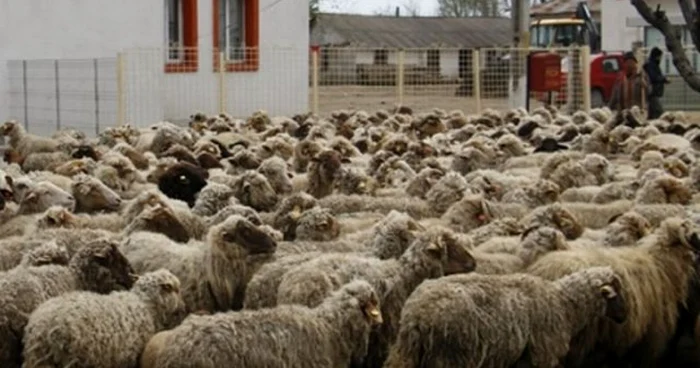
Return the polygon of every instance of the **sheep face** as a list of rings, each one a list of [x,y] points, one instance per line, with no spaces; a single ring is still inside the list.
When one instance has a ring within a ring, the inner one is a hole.
[[[0,133],[4,136],[10,136],[16,134],[21,128],[21,127],[17,121],[13,120],[10,120],[5,122],[1,127],[0,125]]]
[[[82,174],[75,177],[72,186],[72,190],[73,194],[76,199],[78,209],[88,212],[104,210],[111,211],[116,211],[121,207],[122,201],[119,195],[112,190],[103,183],[93,177]]]
[[[375,290],[367,282],[362,280],[363,281],[355,281],[348,284],[341,289],[337,292],[358,300],[356,301],[358,306],[370,325],[379,325],[383,323],[383,318],[381,313],[380,302]]]
[[[474,271],[476,266],[476,262],[472,255],[464,248],[452,234],[448,233],[443,233],[433,237],[432,241],[425,248],[425,252],[435,259],[441,262],[444,275],[448,275],[462,273],[468,273]]]
[[[265,176],[276,192],[281,195],[291,193],[293,189],[293,185],[291,179],[292,175],[288,171],[287,163],[279,157],[275,156],[263,161],[263,162],[258,169],[258,172]]]
[[[88,145],[81,145],[71,153],[71,157],[75,159],[80,159],[86,157],[90,158],[96,161],[100,160],[99,159],[98,155],[93,147]]]
[[[158,188],[168,197],[184,201],[191,207],[193,206],[197,195],[207,184],[208,173],[203,169],[185,162],[181,162],[168,169],[160,178],[158,182]]]
[[[215,244],[223,254],[229,254],[230,258],[235,259],[240,259],[242,254],[251,255],[270,255],[274,253],[278,244],[268,233],[256,226],[246,219],[238,215],[234,215],[212,229],[209,236],[214,238],[210,240],[210,244]]]
[[[135,279],[134,272],[126,257],[120,252],[116,243],[105,239],[101,239],[90,243],[77,251],[71,260],[70,267],[77,271],[78,276],[82,283],[87,286],[90,291],[101,293],[108,293],[114,290],[127,290],[132,287]]]
[[[296,230],[296,240],[329,241],[338,237],[340,233],[340,226],[336,218],[333,216],[329,210],[319,207],[315,207],[304,212],[299,219]]]
[[[159,326],[159,330],[172,328],[179,324],[186,314],[186,306],[181,293],[181,284],[178,278],[169,271],[161,269],[156,271],[147,273],[139,278],[134,284],[133,288],[133,292],[144,297],[151,304],[153,304],[159,313],[155,316]]]
[[[19,206],[18,214],[28,214],[42,212],[54,205],[64,207],[72,211],[75,209],[76,201],[74,197],[53,184],[48,182],[41,182],[25,190]]]
[[[48,209],[40,216],[37,218],[36,223],[38,229],[58,228],[60,227],[71,228],[75,226],[76,218],[69,210],[59,206],[53,206]]]
[[[8,164],[16,163],[21,165],[23,161],[21,154],[17,151],[11,148],[7,148],[4,153],[3,156],[3,160]]]
[[[186,243],[190,238],[190,234],[174,213],[170,207],[159,204],[158,205],[144,209],[132,222],[130,227],[132,231],[142,230],[160,233],[177,242]]]
[[[277,203],[278,199],[277,194],[267,179],[260,173],[253,171],[248,171],[240,176],[234,186],[235,196],[241,203],[258,211],[269,211],[273,209]]]
[[[83,173],[88,173],[89,169],[87,163],[81,159],[76,159],[64,163],[54,168],[53,170],[56,174],[65,176],[70,177]]]

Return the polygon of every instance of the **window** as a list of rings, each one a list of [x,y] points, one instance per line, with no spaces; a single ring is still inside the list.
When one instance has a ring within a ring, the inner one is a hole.
[[[440,69],[440,52],[441,51],[432,49],[427,51],[427,66],[428,70],[432,72],[439,73]]]
[[[259,41],[259,0],[213,0],[214,18],[213,22],[214,48],[217,54],[214,58],[214,66],[217,71],[219,67],[219,52],[223,52],[227,71],[258,71],[259,61],[258,49]]]
[[[198,60],[197,43],[197,0],[165,0],[165,10],[166,60],[165,72],[196,72]]]
[[[379,65],[387,65],[388,63],[388,50],[384,49],[379,49],[374,51],[374,64]]]
[[[602,68],[604,73],[616,73],[620,71],[619,61],[615,58],[608,58],[603,60],[602,64]]]

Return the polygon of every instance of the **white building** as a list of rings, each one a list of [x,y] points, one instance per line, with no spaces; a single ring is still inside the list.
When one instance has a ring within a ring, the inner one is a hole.
[[[118,59],[121,60],[126,122],[142,125],[163,119],[175,120],[184,119],[195,111],[218,112],[219,96],[224,95],[226,110],[238,117],[262,108],[276,114],[289,114],[308,109],[308,57],[309,37],[308,0],[0,0],[0,120],[10,117],[22,119],[28,114],[29,126],[76,123],[87,124],[94,119],[103,120],[103,124],[114,124]],[[226,72],[223,79],[218,73],[219,49],[226,55]],[[103,104],[96,108],[98,99]]]

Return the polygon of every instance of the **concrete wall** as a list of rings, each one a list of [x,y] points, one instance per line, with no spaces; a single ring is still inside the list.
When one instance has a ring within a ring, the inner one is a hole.
[[[198,0],[199,71],[195,73],[164,74],[164,6],[162,0],[0,0],[0,121],[9,116],[23,118],[23,112],[10,111],[10,104],[23,96],[17,92],[23,81],[17,63],[8,60],[61,59],[59,73],[65,77],[60,80],[74,80],[64,88],[83,95],[94,88],[94,68],[88,68],[94,58],[105,58],[102,63],[113,67],[102,71],[105,79],[109,76],[114,84],[116,54],[125,50],[125,72],[127,99],[127,120],[137,125],[146,125],[161,119],[177,120],[185,118],[195,111],[218,112],[218,74],[213,71],[212,32],[212,0]],[[225,77],[227,110],[241,117],[261,108],[275,114],[290,114],[308,109],[308,0],[260,0],[260,66],[257,72],[228,73]],[[55,84],[51,78],[55,70],[54,62],[32,61],[29,75],[42,83],[34,85],[42,97],[35,99],[38,111],[55,105]],[[85,106],[91,96],[76,99],[76,108],[66,105],[67,110],[79,110],[80,115],[65,120],[94,121],[94,106]],[[57,120],[50,116],[37,116],[36,121],[55,128]],[[90,59],[71,62],[63,59]],[[60,92],[61,101],[69,102]],[[89,111],[93,114],[93,118],[87,117]],[[35,119],[30,117],[32,127]]]
[[[604,0],[602,4],[602,49],[614,51],[621,50],[630,50],[634,42],[644,42],[644,28],[647,24],[641,17],[633,6],[626,0]],[[647,4],[654,10],[660,4],[662,9],[666,11],[668,17],[675,24],[684,24],[677,1],[671,0],[647,0]]]
[[[114,57],[117,51],[129,47],[145,47],[161,44],[163,33],[163,17],[154,18],[153,14],[163,14],[162,1],[124,0],[119,1],[107,0],[0,0],[0,121],[8,117],[25,118],[22,111],[10,111],[10,103],[21,97],[22,76],[20,64],[7,62],[16,59],[74,59]],[[80,73],[85,80],[66,84],[60,93],[66,111],[60,119],[79,125],[94,121],[94,116],[85,116],[92,107],[84,106],[90,100],[94,100],[93,96],[85,97],[82,92],[87,88],[94,89],[94,78],[88,81],[85,69],[89,66],[92,75],[92,60],[79,62],[64,60],[59,67],[59,76],[63,71],[64,80],[78,79],[74,73]],[[28,64],[27,84],[31,92],[36,92],[30,103],[33,116],[29,116],[33,127],[55,127],[57,123],[54,112],[47,114],[45,108],[55,105],[55,86],[52,79],[55,72],[55,65],[48,61],[33,61]],[[104,60],[98,68],[106,73],[108,61]]]

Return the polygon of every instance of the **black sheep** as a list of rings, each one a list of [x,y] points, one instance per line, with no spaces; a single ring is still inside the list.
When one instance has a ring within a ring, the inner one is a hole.
[[[77,148],[71,155],[71,157],[75,159],[79,159],[87,157],[92,159],[96,161],[98,161],[99,158],[97,153],[93,147],[88,145],[81,145],[77,147]]]
[[[207,170],[201,168],[186,162],[180,162],[167,169],[158,180],[158,187],[167,197],[184,201],[191,207],[194,205],[197,195],[207,184],[208,174]]]

